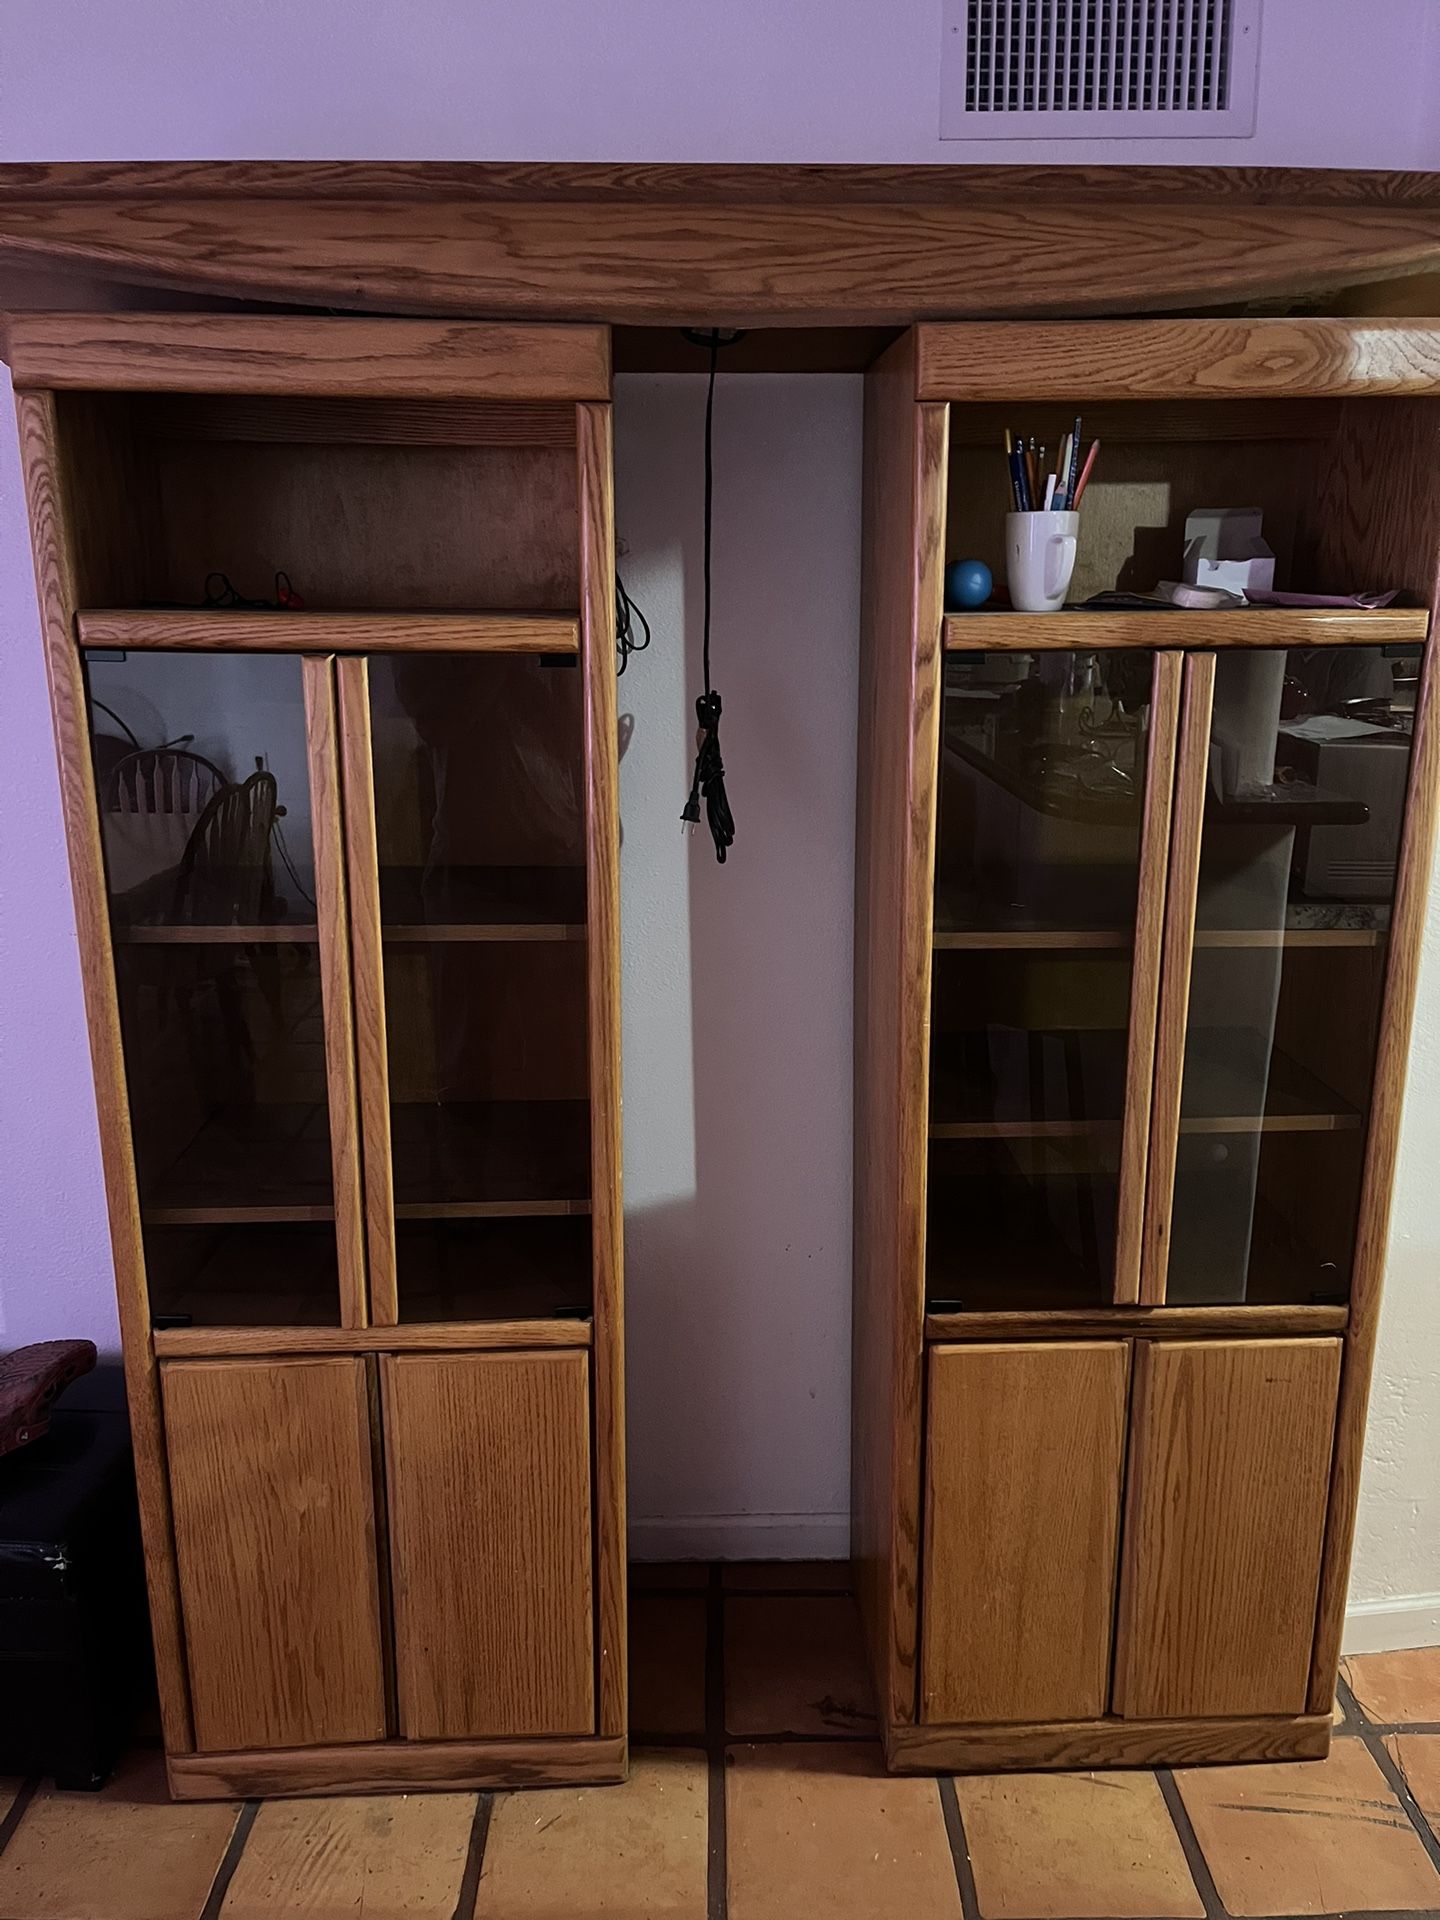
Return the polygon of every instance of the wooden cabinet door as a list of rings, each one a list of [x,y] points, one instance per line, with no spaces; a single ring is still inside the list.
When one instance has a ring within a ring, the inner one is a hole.
[[[400,1730],[409,1739],[592,1733],[594,1724],[588,1354],[578,1349],[443,1356],[401,1355],[384,1361],[384,1390]]]
[[[1216,1340],[1138,1343],[1114,1700],[1115,1711],[1135,1718],[1298,1714],[1305,1711],[1342,1347],[1338,1339]]]
[[[921,1718],[930,1724],[1094,1719],[1105,1713],[1109,1676],[1129,1357],[1125,1341],[936,1347],[930,1355]]]
[[[198,1749],[216,1751],[380,1740],[386,1733],[369,1412],[363,1360],[332,1358],[168,1362],[161,1369],[173,1516],[195,1736]]]

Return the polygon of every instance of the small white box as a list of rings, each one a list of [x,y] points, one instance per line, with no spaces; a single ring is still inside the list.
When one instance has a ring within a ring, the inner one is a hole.
[[[1274,588],[1274,556],[1261,535],[1262,513],[1259,509],[1211,508],[1193,510],[1185,523],[1184,578],[1188,583],[1238,592]]]

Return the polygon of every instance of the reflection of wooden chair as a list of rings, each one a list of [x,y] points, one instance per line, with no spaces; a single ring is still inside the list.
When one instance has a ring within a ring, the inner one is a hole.
[[[262,925],[277,917],[271,851],[273,829],[282,811],[277,805],[277,783],[272,773],[258,770],[242,784],[226,784],[213,794],[197,820],[186,845],[176,878],[172,919],[177,923],[217,925]]]
[[[258,927],[275,921],[278,917],[271,853],[273,831],[284,810],[277,806],[277,783],[272,773],[261,770],[242,783],[225,783],[208,801],[188,838],[175,880],[170,919],[173,924]],[[213,983],[235,1061],[249,1070],[254,1060],[254,1039],[245,1008],[244,974],[251,971],[276,1020],[281,1016],[280,949],[259,943],[252,949],[195,950],[193,976],[179,995],[187,1026],[193,1026],[192,991],[207,979]]]
[[[112,764],[100,781],[102,823],[111,896],[125,918],[145,918],[168,896],[169,882],[208,802],[227,784],[225,775],[210,760],[182,748],[172,746],[128,752]],[[154,899],[154,882],[165,880],[162,901]]]

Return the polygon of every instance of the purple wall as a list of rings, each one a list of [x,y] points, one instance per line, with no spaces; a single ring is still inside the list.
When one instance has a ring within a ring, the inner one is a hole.
[[[1440,6],[1420,0],[1265,0],[1257,133],[1246,141],[958,143],[937,140],[940,0],[596,0],[411,0],[404,6],[343,0],[215,5],[202,0],[141,0],[110,8],[73,0],[9,0],[0,19],[0,159],[236,157],[918,162],[975,158],[1411,167],[1440,165],[1440,93],[1435,84]]]

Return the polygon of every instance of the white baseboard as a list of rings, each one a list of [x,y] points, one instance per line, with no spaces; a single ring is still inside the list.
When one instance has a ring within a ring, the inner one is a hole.
[[[1440,1644],[1440,1592],[1357,1603],[1347,1609],[1343,1639],[1343,1651],[1348,1654],[1392,1651]]]
[[[632,1517],[629,1524],[630,1557],[639,1562],[700,1559],[749,1560],[843,1559],[849,1556],[850,1518],[848,1512],[830,1513],[739,1513],[675,1516],[656,1518]]]

